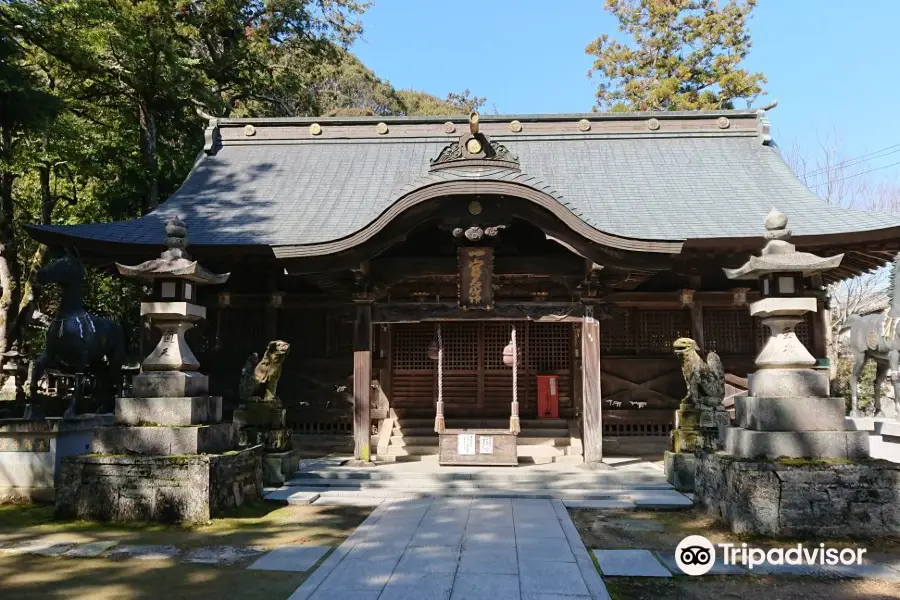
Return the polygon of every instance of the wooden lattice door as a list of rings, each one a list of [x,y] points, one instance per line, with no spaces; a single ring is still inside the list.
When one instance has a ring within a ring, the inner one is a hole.
[[[509,343],[513,324],[516,328],[519,351],[518,396],[521,417],[530,418],[536,415],[536,396],[535,375],[559,375],[560,413],[570,413],[573,405],[571,380],[572,328],[568,323],[533,323],[525,321],[484,321],[480,322],[442,322],[441,327],[444,351],[443,376],[444,415],[454,417],[505,417],[509,415],[512,398],[512,369],[503,364],[503,349]],[[392,354],[392,388],[391,407],[400,410],[419,410],[426,412],[433,409],[437,394],[437,364],[427,357],[428,346],[437,339],[437,325],[432,323],[398,324],[393,327]]]

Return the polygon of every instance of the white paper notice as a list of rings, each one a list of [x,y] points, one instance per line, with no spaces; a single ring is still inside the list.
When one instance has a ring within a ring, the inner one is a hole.
[[[457,451],[458,455],[475,455],[475,434],[458,434],[458,449]]]
[[[493,437],[485,436],[480,437],[479,452],[481,454],[493,454]]]

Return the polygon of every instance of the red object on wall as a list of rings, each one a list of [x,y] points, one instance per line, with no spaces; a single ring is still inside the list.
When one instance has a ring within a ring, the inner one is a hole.
[[[537,376],[538,408],[538,418],[559,418],[559,385],[558,376],[553,375],[551,376]]]

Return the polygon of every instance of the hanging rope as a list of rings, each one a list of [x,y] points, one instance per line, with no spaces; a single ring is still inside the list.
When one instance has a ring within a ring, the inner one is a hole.
[[[510,432],[516,435],[520,433],[519,410],[517,377],[518,363],[518,351],[515,325],[513,325],[511,334],[512,358],[512,387],[513,385],[510,424]]]
[[[438,391],[435,422],[434,430],[440,434],[444,433],[445,425],[443,411],[443,349],[441,324],[438,322],[437,329],[438,355],[437,363],[438,376]]]

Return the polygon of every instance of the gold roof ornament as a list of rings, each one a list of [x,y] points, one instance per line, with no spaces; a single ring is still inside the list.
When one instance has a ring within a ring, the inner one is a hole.
[[[470,112],[469,119],[469,125],[470,131],[472,135],[477,135],[479,131],[480,116],[479,116],[478,112],[474,110]]]

